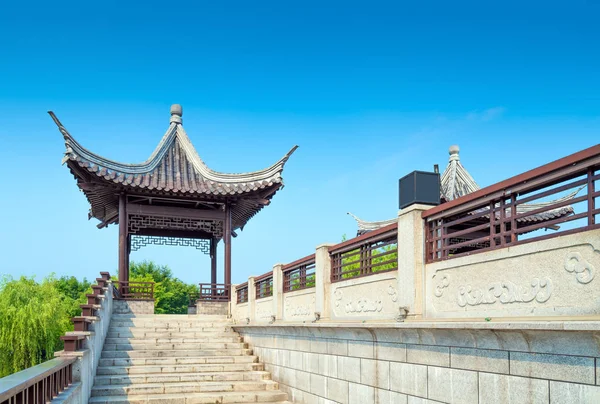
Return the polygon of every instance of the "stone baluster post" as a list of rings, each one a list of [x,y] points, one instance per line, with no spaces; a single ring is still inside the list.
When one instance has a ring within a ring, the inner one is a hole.
[[[275,321],[283,319],[283,271],[282,273],[283,264],[275,264],[273,267],[273,310],[272,312],[275,317]]]
[[[398,221],[398,276],[397,283],[399,294],[399,307],[405,307],[408,311],[407,318],[412,319],[418,319],[423,318],[424,311],[425,291],[425,252],[425,238],[424,223],[421,216],[422,212],[431,208],[431,206],[419,204],[414,204],[403,209],[399,212]]]
[[[237,284],[231,284],[229,293],[230,299],[230,309],[229,313],[231,318],[236,322],[238,322],[242,319],[237,318]]]
[[[330,295],[331,283],[331,261],[329,251],[329,247],[335,244],[322,244],[317,246],[315,254],[315,293],[316,297],[315,308],[316,313],[320,313],[320,319],[327,320],[331,318],[331,299]]]
[[[248,315],[251,323],[255,321],[256,317],[256,312],[255,314],[256,306],[256,295],[255,278],[256,277],[252,276],[248,278]]]

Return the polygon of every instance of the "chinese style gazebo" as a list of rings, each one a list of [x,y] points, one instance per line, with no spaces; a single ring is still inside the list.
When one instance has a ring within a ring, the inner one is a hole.
[[[293,147],[284,157],[266,169],[248,173],[230,174],[213,171],[202,161],[182,126],[182,106],[172,105],[169,127],[153,153],[145,162],[137,164],[124,164],[104,158],[82,147],[65,128],[53,113],[49,113],[63,135],[66,147],[63,163],[67,165],[90,204],[88,218],[99,219],[98,229],[113,224],[119,224],[119,282],[129,281],[129,253],[147,244],[187,245],[195,247],[211,255],[211,284],[215,285],[217,281],[217,244],[222,239],[224,243],[224,285],[231,285],[231,239],[237,229],[243,229],[249,220],[270,202],[275,193],[283,187],[282,171],[287,160],[297,147]]]

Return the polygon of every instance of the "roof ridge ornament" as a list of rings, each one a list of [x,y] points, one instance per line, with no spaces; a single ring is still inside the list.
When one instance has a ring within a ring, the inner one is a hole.
[[[171,116],[170,121],[170,123],[181,124],[182,124],[182,106],[179,104],[173,104],[170,109]]]
[[[460,161],[459,152],[460,150],[458,145],[453,145],[449,147],[449,152],[450,158],[449,156],[449,161]]]

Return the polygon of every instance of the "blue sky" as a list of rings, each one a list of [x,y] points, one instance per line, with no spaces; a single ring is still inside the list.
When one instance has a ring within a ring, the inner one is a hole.
[[[117,259],[117,227],[97,230],[95,221],[87,221],[88,204],[66,167],[60,165],[65,144],[45,111],[53,110],[72,134],[86,147],[109,158],[135,163],[147,159],[168,126],[170,103],[183,104],[184,126],[202,158],[215,170],[230,172],[249,171],[269,166],[295,144],[301,145],[283,172],[286,186],[233,242],[233,281],[268,272],[276,262],[289,262],[312,252],[317,244],[339,241],[343,234],[354,235],[356,228],[347,211],[369,220],[383,220],[397,215],[397,179],[413,170],[430,170],[435,162],[445,167],[449,145],[460,144],[462,162],[482,187],[595,144],[600,140],[600,24],[600,4],[596,2],[413,2],[174,2],[73,2],[4,4],[0,20],[0,169],[3,174],[0,203],[0,274],[45,276],[50,273],[95,278],[100,270],[115,271]],[[209,281],[209,260],[196,250],[173,247],[149,247],[131,255],[133,260],[150,259],[170,266],[179,278],[189,282]]]

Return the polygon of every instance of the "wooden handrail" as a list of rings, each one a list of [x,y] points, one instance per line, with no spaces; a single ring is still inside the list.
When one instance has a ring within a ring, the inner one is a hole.
[[[77,359],[74,357],[61,357],[50,360],[0,379],[0,402],[10,399],[16,395],[48,377],[57,373],[73,364]],[[70,371],[67,378],[61,381],[64,385],[59,388],[61,392],[72,380]],[[61,380],[57,379],[56,382],[60,384]]]
[[[457,199],[428,210],[422,213],[425,223],[425,246],[426,262],[428,263],[516,245],[600,228],[597,217],[600,213],[596,200],[600,195],[600,191],[596,190],[595,184],[600,178],[600,144],[498,183]],[[553,229],[552,233],[544,234],[537,231],[543,229]],[[547,200],[553,197],[558,199]]]
[[[260,281],[264,280],[266,278],[273,277],[273,271],[269,271],[269,272],[263,274],[255,277],[254,282],[257,283]]]
[[[437,206],[422,212],[422,218],[426,219],[432,216],[479,199],[483,202],[486,198],[493,199],[495,193],[527,183],[539,178],[578,164],[595,157],[600,158],[600,144],[599,144],[586,149],[520,174],[461,197]]]
[[[379,238],[384,238],[395,231],[397,232],[398,223],[396,222],[376,230],[368,232],[364,234],[354,238],[345,241],[336,245],[329,247],[329,252],[332,253],[339,252],[344,249],[350,247],[355,247],[360,245],[364,243],[372,242]]]
[[[117,289],[119,293],[119,299],[148,300],[154,300],[154,282],[144,281],[114,281],[114,284],[117,285]],[[134,292],[130,292],[133,288]]]
[[[229,301],[230,289],[231,285],[218,283],[213,284],[211,283],[199,283],[199,289],[198,300],[217,301]]]
[[[312,254],[294,261],[283,266],[282,269],[284,271],[288,270],[293,269],[298,266],[315,260],[315,255],[314,253]]]

